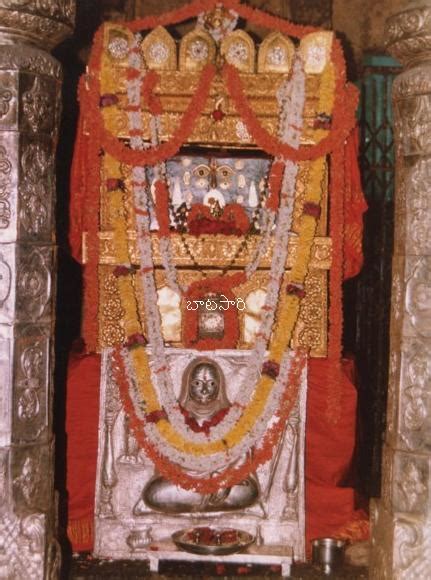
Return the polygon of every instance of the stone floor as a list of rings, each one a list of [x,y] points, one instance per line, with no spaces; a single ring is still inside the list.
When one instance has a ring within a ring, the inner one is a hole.
[[[215,564],[195,564],[176,562],[160,562],[159,574],[151,573],[145,562],[122,561],[110,561],[96,560],[87,555],[81,555],[77,558],[72,558],[70,562],[66,564],[63,576],[64,580],[120,580],[125,579],[132,580],[147,579],[160,580],[178,578],[185,580],[233,579],[240,580],[247,578],[255,579],[266,578],[280,578],[280,570],[278,566],[249,566],[227,565],[222,562]],[[325,576],[310,564],[297,564],[292,567],[292,578],[308,580],[310,579],[329,578],[333,580],[364,580],[368,578],[367,568],[363,567],[345,566],[330,576]]]

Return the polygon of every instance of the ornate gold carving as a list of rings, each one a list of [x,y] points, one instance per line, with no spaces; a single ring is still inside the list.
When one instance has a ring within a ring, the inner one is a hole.
[[[305,297],[302,301],[298,320],[293,337],[292,344],[295,347],[300,347],[306,349],[310,349],[310,355],[314,357],[325,357],[327,353],[327,273],[322,270],[317,270],[311,269],[305,281]]]
[[[305,282],[306,296],[303,301],[295,333],[292,342],[292,346],[309,349],[312,357],[325,357],[327,353],[327,274],[325,270],[312,269]],[[112,266],[101,266],[101,282],[100,341],[99,347],[103,348],[124,342],[125,338],[122,323],[123,311],[120,300],[116,279],[112,272]],[[247,349],[252,348],[253,343],[249,338],[254,336],[256,324],[251,320],[260,321],[260,309],[263,304],[257,296],[254,305],[250,305],[249,297],[258,290],[266,292],[268,281],[268,270],[258,270],[248,282],[235,289],[236,296],[243,299],[247,306],[245,310],[238,312],[240,324],[240,337],[239,348]],[[177,347],[183,347],[181,340],[181,313],[178,305],[171,300],[164,271],[159,267],[155,273],[156,286],[158,290],[164,340]],[[206,270],[180,269],[177,274],[180,284],[185,286],[205,276],[214,276],[222,274],[221,270]],[[280,292],[285,292],[286,280]]]
[[[259,49],[258,56],[258,73],[288,73],[291,69],[293,59],[295,51],[295,47],[291,41],[278,31],[274,31],[267,36],[262,43]]]
[[[184,235],[187,245],[192,248],[195,261],[200,267],[222,267],[233,259],[242,243],[242,237],[220,235],[202,235],[198,237],[188,235]],[[330,268],[332,257],[332,243],[330,238],[324,237],[317,237],[312,248],[310,267],[314,269],[321,269],[326,270]],[[99,250],[99,256],[100,264],[107,265],[115,265],[112,232],[104,231],[99,234],[100,245]],[[191,267],[193,263],[179,234],[171,234],[173,258],[178,267]],[[258,236],[250,236],[245,247],[236,260],[234,265],[243,267],[249,263],[259,241]],[[128,234],[131,260],[133,264],[139,264],[139,257],[136,242],[136,232],[130,230]],[[287,267],[291,267],[295,260],[298,242],[294,236],[289,243],[289,251]],[[158,245],[158,238],[154,235],[152,239],[155,265],[159,266],[162,264]],[[266,253],[263,257],[260,268],[270,268],[273,242],[271,242]],[[87,257],[86,242],[86,234],[83,236],[83,259],[85,264]]]
[[[100,301],[99,324],[100,348],[110,347],[125,341],[125,335],[122,322],[124,313],[121,303],[116,279],[112,272],[112,268],[102,266],[99,268],[100,290]]]
[[[256,146],[250,135],[243,138],[238,136],[238,123],[244,123],[230,99],[223,92],[223,86],[219,79],[215,79],[210,90],[210,96],[202,115],[198,118],[188,139],[188,143],[212,146],[229,146],[234,148]],[[154,91],[161,99],[163,110],[160,136],[162,141],[168,141],[176,130],[196,88],[199,77],[198,73],[178,71],[162,76],[159,84]],[[240,75],[247,92],[247,97],[261,124],[271,134],[276,136],[278,128],[278,107],[274,97],[283,79],[280,75],[265,73],[257,75]],[[304,131],[301,140],[301,144],[312,144],[316,142],[314,123],[317,112],[315,96],[319,89],[319,78],[308,77],[306,83],[307,102],[305,106]],[[119,137],[127,139],[127,117],[124,111],[118,110],[110,114],[106,121],[108,129]],[[117,92],[120,102],[125,102],[125,85],[120,66],[117,67],[119,79],[115,86],[107,88],[107,92]],[[225,115],[222,120],[215,122],[212,115],[217,101],[223,95],[223,111]],[[143,105],[143,134],[145,139],[150,139],[149,125],[150,115]]]
[[[251,37],[244,30],[236,30],[228,35],[222,40],[220,48],[221,54],[228,63],[233,65],[241,71],[241,72],[250,73],[254,72],[255,66],[255,46]]]
[[[107,33],[108,37],[107,44],[107,53],[109,57],[115,61],[125,63],[127,58],[130,44],[130,35],[125,33],[118,29],[109,27]]]
[[[175,70],[177,53],[174,41],[164,29],[159,27],[143,39],[142,48],[150,67],[160,69],[160,81],[154,90],[161,101],[163,109],[160,137],[163,142],[169,140],[176,129],[196,90],[201,73],[199,61],[191,58],[188,54],[194,42],[208,43],[209,49],[208,60],[216,61],[217,57],[214,40],[202,29],[197,29],[185,36],[180,45],[179,70]],[[217,75],[210,89],[210,95],[203,112],[196,122],[187,143],[211,146],[256,147],[234,105],[226,94],[223,79]],[[254,61],[255,47],[250,37],[240,30],[226,36],[220,50],[233,50],[239,40],[247,45],[246,55],[252,48],[253,60],[239,67],[243,86],[250,104],[262,126],[273,135],[277,134],[279,113],[276,93],[286,73],[282,68],[254,73]],[[126,105],[126,45],[131,42],[132,35],[116,24],[109,24],[105,33],[105,44],[107,57],[103,59],[103,66],[109,68],[110,74],[104,75],[105,83],[103,91],[117,94],[121,105]],[[306,76],[306,101],[304,111],[304,129],[301,144],[312,144],[316,142],[316,133],[314,127],[318,94],[320,89],[320,75],[312,68],[312,73]],[[302,50],[309,55],[310,62],[318,61],[320,67],[329,56],[331,33],[327,32],[305,36]],[[109,112],[106,117],[107,126],[112,133],[122,138],[128,139],[127,113],[120,108]],[[278,47],[294,50],[290,40],[276,33],[269,35],[261,46],[260,59]],[[167,47],[169,58],[156,64],[148,54],[149,46],[155,44],[160,58],[165,54],[162,45]],[[143,103],[143,138],[150,140],[150,113]],[[212,114],[221,98],[224,118],[215,122]]]
[[[148,34],[143,41],[141,45],[142,50],[147,66],[152,69],[168,71],[176,70],[177,66],[177,57],[175,41],[165,28],[159,26]]]
[[[214,62],[216,55],[216,45],[211,35],[204,30],[198,28],[184,36],[181,41],[179,55],[179,69],[181,70],[200,71],[208,62]]]

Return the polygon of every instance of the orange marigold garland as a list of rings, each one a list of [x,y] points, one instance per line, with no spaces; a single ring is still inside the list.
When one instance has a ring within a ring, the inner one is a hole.
[[[315,145],[296,149],[269,134],[257,120],[244,94],[239,74],[232,65],[224,64],[223,73],[229,93],[253,138],[264,151],[275,156],[282,156],[295,162],[315,159],[328,154],[341,142],[345,141],[355,124],[355,112],[357,101],[357,90],[350,85],[346,85],[343,54],[339,41],[333,40],[332,55],[336,76],[336,98],[334,107],[332,127],[328,135]],[[97,123],[102,145],[107,152],[123,162],[133,166],[154,165],[176,154],[183,143],[187,141],[197,118],[202,112],[209,95],[210,88],[216,72],[214,65],[208,63],[203,70],[197,89],[181,119],[179,126],[168,141],[156,147],[151,147],[145,150],[133,150],[125,145],[105,127],[100,110],[100,82],[98,77],[103,46],[103,28],[96,32],[87,80],[89,84],[89,89],[81,92],[81,99],[93,117],[93,122]],[[155,77],[150,83],[154,88]]]
[[[100,66],[103,47],[103,27],[96,34],[94,39],[92,55],[89,66],[89,73],[86,78],[88,89],[83,82],[80,88],[80,99],[82,107],[86,109],[86,119],[91,117],[93,125],[97,127],[100,144],[105,151],[122,162],[132,166],[154,165],[175,155],[190,134],[197,119],[202,112],[208,97],[212,82],[216,71],[214,65],[209,64],[203,69],[197,89],[181,119],[180,124],[168,141],[155,147],[151,147],[145,150],[133,150],[124,144],[106,128],[100,109]]]
[[[225,64],[223,68],[223,74],[229,94],[252,136],[261,149],[274,156],[281,156],[296,162],[316,159],[332,152],[340,142],[344,142],[356,123],[355,113],[357,98],[357,91],[351,89],[349,85],[345,86],[345,79],[340,65],[336,58],[339,53],[338,41],[335,41],[333,46],[334,60],[337,67],[336,99],[334,109],[332,127],[328,135],[315,145],[296,149],[280,141],[269,133],[259,122],[244,93],[239,73],[232,65]]]

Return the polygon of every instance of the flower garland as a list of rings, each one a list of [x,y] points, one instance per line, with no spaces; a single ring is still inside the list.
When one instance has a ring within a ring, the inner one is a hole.
[[[126,374],[122,358],[117,350],[113,353],[114,365],[114,374],[121,393],[124,407],[130,418],[130,426],[139,444],[156,467],[159,473],[167,479],[186,489],[192,489],[205,494],[218,492],[221,488],[231,487],[247,478],[249,474],[268,461],[273,455],[273,450],[277,443],[296,400],[299,386],[306,360],[306,356],[299,352],[291,367],[287,380],[290,385],[295,386],[281,402],[272,425],[266,432],[261,443],[254,451],[252,457],[248,456],[244,462],[239,465],[229,467],[222,474],[217,474],[212,470],[209,477],[196,478],[191,476],[178,464],[165,458],[157,447],[152,444],[142,429],[142,425],[135,413],[135,409],[130,398]]]
[[[102,98],[98,83],[103,45],[103,27],[95,35],[94,45],[89,65],[89,74],[80,81],[79,96],[82,111],[87,112],[81,115],[81,138],[78,142],[75,152],[75,159],[83,161],[87,175],[81,180],[76,175],[71,177],[78,184],[74,191],[80,190],[87,200],[86,209],[90,208],[93,218],[97,218],[97,211],[100,188],[98,184],[97,168],[100,161],[99,145],[102,139],[99,134],[101,127],[99,106]],[[78,226],[79,231],[83,229],[88,232],[87,239],[88,254],[84,277],[87,290],[84,308],[84,335],[88,350],[96,350],[98,330],[97,319],[98,308],[97,269],[98,244],[97,239],[97,219],[90,219],[85,227]],[[345,67],[340,43],[335,38],[332,51],[332,59],[335,63],[334,72],[337,82],[336,94],[337,98],[334,108],[334,120],[338,116],[344,123],[344,130],[340,127],[339,137],[331,140],[342,143],[346,134],[353,125],[353,112],[356,106],[357,95],[350,85],[345,86]],[[319,30],[314,28],[297,26],[244,5],[238,4],[237,0],[225,0],[221,3],[228,8],[234,9],[237,13],[255,23],[275,29],[287,34],[301,38],[307,34]],[[125,25],[131,30],[142,30],[179,21],[183,18],[190,18],[202,11],[209,10],[216,4],[213,0],[193,2],[176,11],[160,16],[143,19]],[[152,90],[155,85],[156,75],[151,82],[147,81],[143,96],[147,103],[153,96]],[[150,152],[149,164],[159,162],[164,156],[159,149]],[[305,147],[299,153],[304,154],[304,158],[308,158],[315,148]],[[72,229],[78,218],[73,214],[80,214],[83,210],[76,208],[72,213]],[[90,133],[92,138],[88,139],[82,137],[82,129],[85,115],[85,133]],[[187,131],[181,130],[181,136],[176,135],[176,141],[185,140]],[[208,78],[201,77],[200,87],[208,83]],[[189,121],[189,117],[183,116],[183,128]],[[195,96],[197,102],[202,98],[199,89]],[[249,125],[253,126],[254,119],[250,116]],[[119,160],[124,150],[119,151],[114,147],[116,153],[120,153]],[[264,146],[265,134],[259,144]],[[338,169],[333,162],[334,171],[338,172]],[[176,143],[172,147],[172,153],[176,148]],[[343,92],[346,98],[339,98]],[[173,143],[172,139],[163,145]],[[76,241],[75,248],[80,243]]]
[[[315,145],[296,149],[269,134],[257,120],[244,94],[239,73],[232,65],[224,64],[222,71],[228,91],[239,113],[245,122],[250,133],[262,149],[268,153],[298,162],[315,159],[331,153],[340,142],[344,142],[355,124],[355,112],[357,101],[357,90],[346,84],[343,55],[339,41],[333,40],[332,57],[336,79],[335,103],[332,127],[328,135]],[[196,120],[203,111],[215,73],[215,67],[211,64],[206,65],[202,72],[197,89],[170,140],[160,145],[142,150],[132,150],[119,141],[105,126],[99,107],[101,96],[99,78],[100,64],[103,47],[104,31],[102,27],[96,34],[87,77],[89,88],[80,98],[86,100],[86,107],[95,115],[94,119],[98,126],[102,145],[105,150],[121,161],[132,166],[154,165],[176,154],[183,143],[187,141]]]
[[[165,181],[156,180],[154,187],[156,200],[156,212],[159,225],[160,249],[168,283],[173,290],[180,294],[185,294],[186,303],[199,299],[207,293],[223,292],[230,300],[234,299],[231,289],[246,282],[256,270],[261,259],[267,249],[280,198],[280,191],[285,170],[293,184],[296,178],[296,169],[286,170],[286,163],[279,161],[272,164],[269,180],[270,193],[264,231],[253,258],[245,270],[245,275],[218,276],[209,280],[196,282],[187,289],[180,289],[171,254],[169,220],[169,192]],[[297,59],[294,64],[292,78],[285,82],[280,90],[280,101],[281,120],[279,128],[281,139],[285,142],[291,141],[298,148],[300,140],[300,131],[303,123],[302,114],[305,98],[305,78],[302,63]],[[198,324],[199,314],[196,310],[183,309],[183,341],[186,347],[204,350],[216,348],[232,348],[237,344],[239,333],[238,313],[233,309],[228,309],[225,315],[225,322],[223,338],[198,339]],[[282,223],[289,232],[294,200],[294,190],[287,184],[290,194],[287,198],[291,207]],[[166,167],[160,172],[166,176]],[[272,293],[273,297],[278,294],[278,290]],[[276,307],[274,298],[271,308]],[[282,276],[276,276],[280,282]],[[271,309],[269,303],[265,307]],[[273,252],[278,253],[277,247]],[[158,137],[156,133],[155,143]],[[279,255],[285,255],[284,251]]]
[[[172,447],[176,448],[172,459],[180,460],[182,448],[186,456],[182,457],[182,463],[186,462],[190,463],[189,456],[192,452],[198,453],[202,445],[182,442],[177,433],[173,433],[165,419],[161,418],[156,425],[148,424],[145,431],[152,441],[157,440],[157,429],[162,437],[158,446],[162,454],[166,455],[166,441]],[[227,460],[224,454],[226,447],[230,448],[234,446],[236,439],[235,435],[240,439],[249,433],[256,421],[254,413],[260,414],[262,410],[258,407],[262,404],[260,400],[258,406],[251,411],[253,418],[248,416],[244,426],[245,430],[239,424],[241,420],[236,422],[233,431],[234,437],[223,437],[223,443],[218,444],[214,441],[207,444],[207,453],[222,453],[221,461],[224,466]],[[149,408],[148,400],[155,401],[156,398],[149,387],[151,383],[151,378],[144,376],[141,368],[133,374],[133,369],[129,369],[129,375],[134,377],[132,390],[135,384],[137,389],[148,390],[138,399],[146,401],[146,413],[152,413],[158,409],[161,410],[159,406],[155,408]],[[287,331],[287,343],[289,340],[290,332],[293,328],[297,312],[292,319],[290,308],[283,307],[274,335],[274,344],[278,341],[286,341],[286,329]],[[315,233],[310,230],[310,219],[316,223],[316,218],[305,213],[303,219],[304,227],[300,237],[300,243],[311,245]],[[281,301],[292,306],[299,305],[300,296],[296,293],[288,293]],[[270,350],[270,358],[274,359],[273,353],[283,355],[285,348],[284,344],[280,349],[275,345]],[[270,377],[263,375],[264,391],[270,389],[274,374]],[[319,189],[314,181],[311,193],[311,200]],[[293,279],[300,275],[301,269],[299,266],[293,273]],[[215,457],[211,455],[211,465],[213,465]],[[144,349],[140,349],[144,357]],[[237,430],[244,430],[243,434]],[[195,464],[190,468],[197,468]],[[139,408],[136,404],[133,408]],[[202,468],[201,463],[198,464]]]
[[[216,72],[215,66],[211,64],[206,65],[201,74],[197,89],[170,140],[158,146],[145,149],[146,150],[131,149],[124,144],[106,128],[100,109],[100,101],[102,96],[99,77],[103,47],[104,29],[103,27],[95,33],[92,53],[89,64],[89,72],[86,77],[88,89],[81,84],[80,99],[83,106],[87,111],[87,116],[93,117],[93,123],[97,125],[100,142],[101,146],[106,152],[130,166],[137,166],[154,165],[175,155],[186,140],[192,130],[197,119],[201,114],[208,98],[210,89]]]
[[[144,250],[140,254],[144,257],[144,262],[142,262],[142,266],[141,270],[143,274],[147,272],[149,276],[151,270],[148,266],[149,264],[148,260],[149,254],[151,250],[147,247],[141,248]],[[158,425],[164,421],[163,414],[161,410],[157,411],[157,409],[151,409],[147,408],[147,416],[148,414],[152,417],[157,416],[159,420],[157,424]],[[295,185],[295,180],[289,179],[290,190],[283,198],[283,199],[291,197],[292,198],[294,197]],[[273,381],[276,377],[275,373],[271,373],[269,377],[269,382],[267,374],[266,376],[265,374],[263,382],[267,387],[271,385],[271,381]],[[138,214],[139,219],[143,219],[146,224],[148,229],[149,221],[148,216],[148,212],[142,211]],[[135,379],[132,384],[136,384],[144,378],[142,372],[140,372],[135,375]],[[256,423],[255,419],[251,421],[250,422],[250,418],[246,424],[246,433],[250,433],[250,429],[251,425]],[[269,419],[273,414],[276,408],[274,409],[270,409],[271,411],[269,417],[266,417],[266,420],[263,424],[263,429],[267,423]],[[279,223],[284,225],[288,223],[281,214],[279,218]],[[142,236],[141,241],[146,241],[146,245],[148,246],[148,232],[146,235],[144,231],[144,236]],[[147,321],[151,321],[152,325],[157,317],[151,315],[148,317],[147,315]],[[221,460],[222,461],[221,465],[226,465],[226,458],[223,453]],[[279,261],[284,270],[284,265],[286,254],[284,254],[284,259]],[[280,379],[278,382],[279,385],[286,385],[285,380]],[[142,195],[146,189],[144,187],[139,189],[139,193]],[[231,431],[237,429],[239,421],[235,420],[235,426]],[[142,387],[148,386],[148,381],[144,379]],[[270,365],[272,369],[274,366],[279,367],[278,363],[274,363]],[[133,369],[129,369],[129,375],[133,377]],[[144,400],[148,401],[149,399],[154,400],[154,397],[145,397]],[[214,455],[212,455],[211,460],[211,466],[215,460]],[[276,251],[276,260],[279,259],[280,254]],[[175,452],[174,459],[178,459],[178,454],[179,453]],[[255,410],[259,413],[261,413],[261,409],[259,407]],[[269,331],[272,325],[272,320],[271,319],[269,326]],[[291,214],[291,205],[288,209]],[[262,431],[262,427],[261,425],[259,435]],[[282,231],[284,229],[280,227],[278,229]],[[145,304],[147,304],[147,299],[145,299]],[[150,304],[155,302],[150,300]],[[146,298],[151,298],[151,296],[147,296]],[[151,422],[149,427],[153,426]],[[283,348],[281,352],[285,352]],[[183,459],[188,459],[188,456]],[[262,404],[260,401],[259,403],[261,406]],[[288,173],[286,171],[286,176]]]
[[[134,373],[134,368],[128,368],[129,377],[130,376],[135,378],[132,385],[139,384],[140,379],[144,378],[144,374],[141,371],[146,369],[147,373],[150,372],[148,362],[145,357],[145,353],[144,349],[138,346],[131,351],[135,369],[139,367],[139,373]],[[156,426],[153,422],[155,417],[157,417],[157,426],[160,432],[159,424],[166,422],[162,409],[157,410],[157,408],[149,410],[148,403],[149,402],[157,404],[157,399],[154,395],[154,393],[146,393],[144,399],[146,403],[146,412],[145,417],[151,417],[148,427],[150,431],[146,433],[152,435],[151,439],[156,442],[158,434],[157,432],[151,434],[151,428]],[[268,361],[267,365],[263,367],[266,371],[263,376],[263,383],[269,390],[273,380],[277,378],[277,372],[274,372],[274,369],[279,369],[280,367],[279,363]],[[147,247],[140,255],[145,257],[141,265],[141,272],[143,275],[147,274],[152,277],[151,248]],[[147,245],[148,247],[149,233],[149,216],[147,211],[145,211],[145,203],[142,210],[140,207],[137,217],[138,221],[143,219],[147,226],[147,231],[142,238],[143,241],[147,240]],[[287,187],[288,191],[281,196],[283,203],[289,198],[294,199],[295,183],[295,179],[292,179],[292,175],[290,175],[290,179],[287,179],[287,184],[291,187]],[[314,227],[318,216],[319,215],[315,214],[310,215],[306,212],[303,217],[304,231],[305,236],[302,238],[307,246],[307,234],[309,230],[307,220],[310,217],[315,220]],[[252,420],[248,419],[245,424],[246,429],[242,437],[239,437],[239,442],[242,439],[246,439],[252,429],[252,426],[256,424],[256,416]],[[142,182],[140,183],[134,179],[133,184],[136,192],[142,195],[146,189],[146,183]],[[226,465],[226,458],[224,452],[224,445],[220,451],[222,455],[220,459],[220,467],[221,467]],[[286,301],[290,300],[299,301],[302,295],[291,293],[291,296],[286,297]],[[280,214],[279,219],[279,224],[283,224],[291,223],[287,220],[282,218],[287,217]],[[259,401],[260,405],[254,410],[257,412],[257,416],[262,413],[262,402]],[[120,235],[125,236],[125,230],[121,228],[116,228],[117,234]],[[277,407],[271,410],[269,417],[266,417],[265,425],[274,413]],[[153,324],[156,317],[151,314],[149,318],[147,315],[147,322],[151,321]],[[171,458],[171,460],[178,460],[178,450],[175,450],[174,454]],[[284,174],[283,184],[289,174],[287,165]],[[313,181],[313,191],[320,191],[320,187],[315,187],[316,184]],[[238,430],[238,421],[235,419],[235,425],[232,431]],[[189,460],[188,453],[182,458],[183,462]],[[285,380],[282,381],[278,380],[278,386],[286,384]],[[213,466],[215,457],[212,453],[210,461]],[[285,348],[279,349],[280,356],[283,356]],[[262,426],[260,426],[260,430],[256,431],[258,435],[263,434],[262,430]],[[202,469],[201,460],[200,458],[198,461],[198,466]],[[279,262],[284,268],[285,256],[284,255],[284,260]],[[286,207],[291,215],[292,204],[290,207]],[[142,386],[148,385],[148,381],[144,380]],[[272,319],[268,329],[270,331],[272,324]],[[320,172],[324,165],[320,163]],[[309,203],[313,203],[313,197],[311,197]],[[139,400],[137,402],[137,408],[139,409]],[[305,259],[305,253],[301,256]],[[124,360],[128,360],[128,356],[126,356]],[[192,465],[191,468],[196,467],[196,465]],[[293,330],[293,323],[290,328]],[[311,243],[313,237],[314,233],[311,237]],[[277,252],[275,256],[280,256]],[[158,442],[163,444],[163,440]],[[150,303],[155,304],[154,300]],[[140,355],[136,356],[139,351]],[[294,165],[292,165],[292,169],[294,169]],[[277,182],[281,182],[279,178]],[[148,302],[145,299],[145,304]],[[256,437],[253,441],[256,442]],[[274,182],[276,176],[274,175]],[[308,253],[308,259],[309,257],[309,251]],[[241,282],[241,279],[237,280]],[[296,319],[296,315],[293,321]],[[267,393],[268,396],[269,391]],[[141,397],[140,401],[142,401]],[[295,174],[296,176],[296,169]],[[269,332],[267,338],[268,338]]]
[[[279,290],[279,284],[281,280],[287,255],[287,242],[293,206],[296,175],[296,168],[293,166],[286,169],[286,192],[283,196],[283,202],[277,226],[271,278],[266,305],[265,321],[260,332],[259,345],[259,357],[251,357],[259,363],[247,383],[254,384],[254,375],[258,374],[269,337],[274,315],[274,310]],[[288,88],[291,92],[293,104],[290,115],[285,118],[285,126],[280,128],[285,135],[285,139],[291,139],[298,147],[300,134],[299,128],[302,124],[302,113],[304,98],[304,78],[301,66],[296,65],[299,83],[289,83]],[[246,277],[242,272],[230,276],[218,277],[192,284],[191,292],[197,291],[196,297],[202,296],[198,291],[215,292],[220,289],[220,283],[226,294],[234,287],[246,281]],[[140,235],[142,255],[147,257],[141,265],[142,272],[148,271],[148,276],[151,277],[148,258],[151,252],[149,240],[148,215],[144,212],[140,212],[140,218],[144,226],[142,237]],[[149,293],[145,301],[149,308],[156,302],[152,281],[148,280],[147,289]],[[158,344],[153,347],[159,351],[161,356],[163,350],[161,337],[157,334],[152,341],[150,337],[150,344]],[[157,320],[158,312],[155,307],[152,312],[147,313],[146,319]],[[162,370],[167,367],[166,363],[162,361],[158,365]],[[141,198],[140,202],[145,209],[146,200]],[[204,347],[215,347],[212,343],[205,343]],[[145,190],[140,190],[138,195],[145,196]],[[186,319],[186,328],[193,328]],[[190,299],[195,295],[189,294]]]
[[[166,364],[163,360],[163,342],[157,329],[152,339],[153,332],[151,329],[152,325],[155,328],[159,326],[158,311],[155,305],[156,301],[154,298],[155,292],[151,269],[145,266],[145,262],[142,262],[141,271],[144,278],[144,304],[147,308],[146,319],[150,329],[149,333],[150,343],[154,347],[153,359],[158,360],[156,373],[157,377],[166,377]],[[139,236],[141,253],[141,256],[146,256],[145,260],[151,259],[151,248],[149,247],[149,237],[144,230],[144,235]],[[142,376],[142,387],[144,391],[151,385],[151,379],[145,378],[140,371],[137,378],[138,382]],[[265,353],[265,346],[272,324],[272,318],[267,325],[266,335],[262,337],[262,353]],[[279,260],[277,267],[281,265],[283,270],[286,254],[284,254],[284,260],[281,258],[282,252],[274,252],[276,260]],[[163,397],[168,393],[172,392],[172,388],[168,388],[160,386],[159,391]],[[267,293],[272,300],[277,297],[276,287],[275,291]],[[163,406],[175,407],[175,401],[172,402],[166,401]],[[287,223],[280,217],[280,224]],[[143,217],[142,219],[148,223],[148,217]],[[254,381],[248,381],[248,384],[254,384]],[[278,231],[286,231],[280,227]],[[142,397],[146,400],[145,392]],[[171,409],[168,414],[171,416]],[[258,374],[259,369],[255,370]],[[271,310],[269,308],[269,315]],[[248,396],[245,400],[246,403]],[[294,184],[292,189],[294,190]]]
[[[355,113],[357,98],[357,90],[351,90],[349,85],[345,87],[344,75],[340,74],[337,67],[335,102],[332,127],[328,135],[315,145],[301,148],[297,150],[285,143],[281,143],[277,138],[272,136],[258,121],[245,95],[242,85],[240,75],[234,66],[225,63],[223,70],[223,74],[229,94],[232,99],[236,109],[240,114],[249,132],[260,148],[272,155],[279,156],[298,162],[316,159],[333,152],[340,142],[343,143],[355,125]],[[333,45],[333,57],[336,66],[339,47],[336,41]]]

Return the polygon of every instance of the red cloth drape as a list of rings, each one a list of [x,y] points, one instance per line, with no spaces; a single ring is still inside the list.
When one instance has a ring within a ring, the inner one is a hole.
[[[68,526],[68,535],[74,551],[80,551],[91,550],[93,546],[93,530],[95,487],[98,443],[99,391],[100,375],[100,356],[96,354],[88,355],[80,355],[72,352],[69,362],[67,388],[66,412],[67,454]]]
[[[339,420],[335,423],[326,421],[325,414],[328,393],[327,382],[330,375],[330,363],[325,359],[312,359],[309,361],[306,437],[305,475],[306,479],[306,531],[307,547],[312,538],[329,536],[357,540],[366,539],[369,531],[367,514],[362,510],[355,510],[355,493],[352,487],[344,487],[343,483],[350,478],[355,444],[357,392],[353,382],[353,361],[343,360],[342,384],[339,386],[341,395],[340,399],[341,411]]]
[[[363,214],[367,209],[367,204],[362,189],[361,180],[358,162],[359,148],[359,129],[357,126],[347,139],[344,149],[345,190],[344,199],[344,245],[343,249],[344,257],[344,280],[356,276],[362,268],[363,260],[362,244],[363,234]]]

